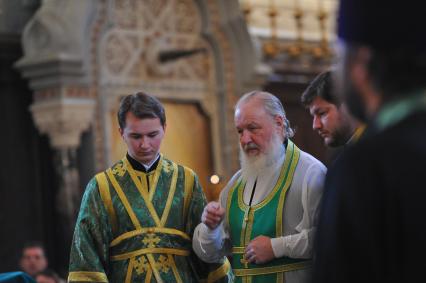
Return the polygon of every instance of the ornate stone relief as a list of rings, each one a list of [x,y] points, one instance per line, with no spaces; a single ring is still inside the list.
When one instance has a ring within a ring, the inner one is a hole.
[[[122,85],[133,86],[145,89],[149,88],[174,90],[172,95],[174,99],[178,93],[189,90],[203,92],[209,92],[208,88],[211,78],[212,67],[208,55],[209,45],[200,37],[201,31],[201,19],[193,1],[172,0],[166,1],[133,1],[117,0],[113,9],[111,19],[112,28],[108,30],[102,38],[100,47],[101,85],[105,84],[118,86]],[[203,49],[206,51],[183,59],[160,63],[160,56],[166,52],[194,50],[194,49]]]
[[[217,119],[217,99],[209,99],[210,96],[214,97],[216,93],[215,84],[215,65],[210,44],[202,37],[202,19],[196,1],[186,0],[152,1],[133,1],[117,0],[106,10],[104,23],[107,29],[93,45],[97,45],[97,61],[98,96],[101,101],[99,111],[97,131],[96,135],[104,137],[98,140],[104,142],[104,149],[97,152],[98,160],[104,157],[103,166],[112,162],[109,155],[111,147],[110,141],[111,125],[110,112],[116,110],[119,96],[137,91],[145,91],[155,95],[161,99],[177,101],[196,101],[203,105],[209,100],[208,107],[203,108],[213,120]],[[190,56],[180,56],[191,52]]]

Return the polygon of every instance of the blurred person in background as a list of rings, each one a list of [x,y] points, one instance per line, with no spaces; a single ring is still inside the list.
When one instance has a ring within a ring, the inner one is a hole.
[[[21,251],[21,255],[19,261],[19,265],[22,271],[33,277],[38,273],[42,271],[47,268],[48,264],[48,260],[46,254],[45,249],[42,243],[33,241],[35,242],[29,242],[24,245]]]
[[[346,150],[329,171],[327,175],[315,246],[313,283],[353,282],[424,282],[426,243],[426,224],[424,216],[424,204],[426,197],[424,178],[426,163],[426,30],[418,21],[424,17],[424,4],[418,1],[352,0],[340,0],[338,20],[338,64],[336,74],[337,93],[341,94],[352,115],[367,124],[363,138]]]

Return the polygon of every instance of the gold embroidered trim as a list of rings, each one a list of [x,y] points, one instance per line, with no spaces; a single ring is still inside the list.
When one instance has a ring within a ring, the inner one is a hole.
[[[147,272],[145,279],[145,282],[150,283],[152,279],[152,271],[150,268]]]
[[[190,169],[185,167],[184,168],[185,178],[184,201],[184,205],[183,218],[185,222],[188,212],[190,202],[192,198],[193,189],[194,183],[194,175]]]
[[[156,267],[156,263],[154,258],[152,254],[150,253],[146,255],[148,259],[148,261],[151,267],[152,272],[153,270],[154,276],[155,278],[158,283],[163,283],[163,280],[162,280],[160,275]]]
[[[277,266],[267,267],[258,268],[242,269],[233,269],[234,274],[237,276],[247,276],[260,275],[277,273],[281,272],[285,272],[303,269],[309,268],[311,265],[311,261],[306,261],[308,262],[302,262]]]
[[[161,279],[160,273],[168,273],[171,269],[175,277],[176,282],[182,282],[180,275],[177,272],[177,268],[173,256],[167,253],[167,257],[161,254],[156,261],[152,254],[145,255],[147,256],[142,255],[137,259],[132,257],[129,264],[136,272],[139,275],[146,273],[145,276],[145,282],[151,282],[152,275],[153,271],[157,281]],[[156,277],[155,272],[157,275]]]
[[[149,200],[152,202],[153,197],[157,188],[158,181],[161,174],[161,171],[163,167],[163,156],[164,155],[160,154],[160,159],[157,166],[157,167],[155,171],[154,170],[153,181],[149,189]]]
[[[240,184],[237,189],[237,197],[239,208],[244,211],[245,210],[249,207],[249,206],[244,203],[243,195],[246,184],[246,182],[244,182],[241,180]],[[254,207],[253,205],[252,207]]]
[[[147,233],[161,233],[165,234],[176,235],[181,237],[187,240],[191,241],[191,240],[190,236],[183,232],[179,230],[171,228],[159,227],[150,227],[146,228],[140,228],[142,229],[135,230],[122,234],[116,238],[110,243],[110,247],[116,246],[124,240],[135,236]]]
[[[366,128],[366,126],[367,125],[363,124],[359,126],[355,131],[353,135],[350,139],[350,141],[357,142],[363,134]]]
[[[243,220],[240,237],[240,243],[245,246],[245,245],[249,243],[246,243],[247,235],[248,231],[247,233],[249,223],[251,208],[249,207],[248,206],[245,210],[244,217],[243,215]]]
[[[131,283],[132,275],[134,267],[134,259],[131,259],[129,262],[127,271],[125,281],[125,283]]]
[[[141,229],[141,226],[133,210],[132,210],[130,205],[123,191],[114,176],[111,169],[107,169],[107,174],[113,186],[124,206],[131,219],[132,222],[136,229]],[[129,168],[129,164],[126,164],[127,168]]]
[[[111,222],[112,230],[113,234],[116,234],[118,225],[117,217],[113,206],[110,192],[109,185],[107,179],[107,178],[104,172],[100,173],[98,173],[95,177],[97,181],[100,194],[102,200],[109,216],[110,222]]]
[[[277,275],[276,283],[284,283],[284,273],[280,272],[282,273],[277,273],[276,277]]]
[[[172,201],[173,201],[176,189],[177,180],[178,174],[178,168],[176,163],[173,163],[173,174],[169,192],[165,207],[162,214],[161,218],[160,227],[164,227],[167,221],[170,210],[172,205]]]
[[[81,271],[79,272],[69,272],[68,278],[68,282],[78,281],[79,282],[108,282],[108,279],[105,273],[99,272],[93,272]]]
[[[153,203],[149,200],[149,196],[146,190],[144,190],[141,181],[138,179],[134,170],[129,163],[130,162],[126,159],[125,158],[125,162],[129,172],[130,176],[144,200],[145,204],[147,207],[154,221],[157,226],[160,226],[160,220],[157,214],[155,209],[152,204]],[[139,226],[138,229],[140,228]]]
[[[229,213],[228,213],[230,209],[232,196],[236,188],[237,189],[241,184],[241,178],[240,178],[236,180],[236,184],[229,190],[227,198],[226,211],[227,211],[226,216],[226,220],[229,228],[230,223],[229,220]]]
[[[251,239],[251,235],[253,227],[254,221],[254,215],[255,209],[251,209],[251,207],[248,207],[248,217],[247,215],[248,220],[245,222],[247,223],[243,245],[246,246],[250,243]]]
[[[171,264],[171,268],[176,280],[176,282],[181,283],[183,283],[182,279],[178,271],[174,258],[171,254],[168,254],[168,260]]]
[[[298,163],[300,155],[300,150],[294,143],[289,140],[288,143],[288,147],[289,151],[286,153],[288,154],[292,153],[291,163],[288,172],[285,183],[280,195],[277,212],[276,223],[276,236],[282,236],[284,232],[283,223],[283,210],[286,197],[286,193],[291,185],[294,175],[294,173]]]
[[[167,248],[143,248],[145,249],[141,249],[134,251],[130,252],[111,256],[110,259],[114,261],[123,260],[135,257],[139,255],[146,254],[159,253],[166,254],[170,254],[182,256],[188,256],[190,253],[190,251],[185,249]]]
[[[232,247],[232,253],[237,254],[243,254],[245,251],[245,247]]]
[[[230,273],[231,266],[229,261],[226,257],[225,260],[223,264],[217,269],[209,273],[207,280],[208,283],[213,282],[215,282],[221,278],[225,277],[226,276],[229,271]]]

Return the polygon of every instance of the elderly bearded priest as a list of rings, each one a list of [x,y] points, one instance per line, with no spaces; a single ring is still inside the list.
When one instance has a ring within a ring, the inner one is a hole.
[[[239,135],[241,168],[232,178],[221,193],[219,202],[211,202],[205,207],[202,217],[202,222],[196,228],[193,239],[193,248],[200,258],[208,262],[217,262],[225,255],[232,255],[232,266],[237,282],[284,282],[304,282],[308,280],[310,259],[312,255],[312,243],[326,169],[322,163],[310,155],[302,151],[289,139],[293,134],[281,103],[278,98],[269,93],[256,91],[245,94],[237,103],[235,113],[235,125]]]

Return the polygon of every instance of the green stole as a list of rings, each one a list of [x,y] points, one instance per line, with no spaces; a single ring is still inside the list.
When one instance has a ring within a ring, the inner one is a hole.
[[[286,194],[291,184],[301,151],[289,139],[286,151],[285,161],[281,169],[280,175],[276,184],[271,193],[261,202],[253,206],[246,205],[243,200],[243,195],[245,184],[240,178],[234,187],[229,191],[227,205],[227,214],[226,218],[229,226],[232,245],[232,264],[233,271],[236,277],[236,282],[284,282],[284,272],[307,268],[307,260],[294,259],[286,257],[275,259],[268,263],[264,264],[252,264],[247,262],[244,258],[244,252],[245,248],[251,240],[261,235],[267,236],[271,238],[279,237],[283,235],[283,210]]]

